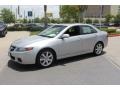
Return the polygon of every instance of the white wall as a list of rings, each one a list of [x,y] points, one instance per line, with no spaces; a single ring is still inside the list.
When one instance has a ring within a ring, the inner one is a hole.
[[[111,14],[115,16],[118,14],[119,5],[111,5]]]

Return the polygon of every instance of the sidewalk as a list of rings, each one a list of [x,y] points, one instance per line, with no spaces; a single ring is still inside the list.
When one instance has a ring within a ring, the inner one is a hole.
[[[108,44],[108,45],[105,49],[107,56],[109,56],[114,64],[115,64],[120,67],[120,36],[116,36],[118,37],[109,37]]]

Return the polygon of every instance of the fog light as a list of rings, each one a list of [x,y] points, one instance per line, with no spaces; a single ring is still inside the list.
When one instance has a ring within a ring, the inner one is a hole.
[[[18,58],[18,61],[21,62],[22,62],[21,58]]]

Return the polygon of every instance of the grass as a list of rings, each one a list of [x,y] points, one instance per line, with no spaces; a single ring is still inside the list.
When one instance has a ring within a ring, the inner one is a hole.
[[[103,31],[105,31],[109,29],[107,28],[97,28],[99,29]]]

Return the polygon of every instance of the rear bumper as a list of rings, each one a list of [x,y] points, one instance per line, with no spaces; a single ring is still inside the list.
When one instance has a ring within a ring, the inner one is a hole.
[[[104,48],[107,47],[108,43],[108,36],[104,41]]]

